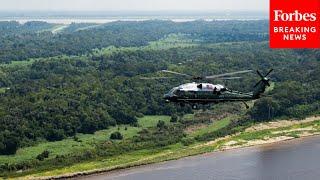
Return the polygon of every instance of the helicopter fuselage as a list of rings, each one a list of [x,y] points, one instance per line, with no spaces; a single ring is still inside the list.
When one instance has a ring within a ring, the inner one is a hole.
[[[238,101],[249,101],[258,98],[253,95],[253,93],[245,93],[231,90],[219,84],[202,83],[198,83],[192,82],[194,83],[189,83],[181,85],[170,90],[168,93],[164,95],[164,99],[168,102],[182,103],[197,104],[207,104],[223,102]]]

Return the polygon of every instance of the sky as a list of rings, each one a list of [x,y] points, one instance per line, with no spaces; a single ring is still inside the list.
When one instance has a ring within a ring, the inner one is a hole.
[[[0,0],[0,11],[69,11],[152,11],[175,10],[186,11],[191,10],[195,11],[216,10],[231,10],[238,11],[236,10],[263,11],[267,11],[268,7],[268,0]]]

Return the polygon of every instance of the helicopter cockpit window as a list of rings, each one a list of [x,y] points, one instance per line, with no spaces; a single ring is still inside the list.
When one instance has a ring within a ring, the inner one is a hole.
[[[171,94],[175,93],[178,89],[179,88],[174,88],[170,90],[169,93]]]
[[[182,92],[180,89],[177,89],[175,92],[175,94],[179,95],[183,93]]]

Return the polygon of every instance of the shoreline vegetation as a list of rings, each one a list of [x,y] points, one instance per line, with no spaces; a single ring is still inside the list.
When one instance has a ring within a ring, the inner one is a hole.
[[[185,157],[214,152],[260,145],[273,143],[290,140],[297,138],[316,135],[320,135],[320,116],[312,116],[301,120],[282,120],[259,123],[247,128],[242,132],[216,139],[216,140],[198,143],[188,146],[171,145],[166,148],[152,151],[150,150],[135,151],[115,157],[86,162],[73,165],[72,166],[38,173],[22,177],[24,179],[55,179],[75,177],[87,175],[93,175],[99,173],[112,171],[150,164],[179,159]],[[111,162],[114,165],[110,165]]]

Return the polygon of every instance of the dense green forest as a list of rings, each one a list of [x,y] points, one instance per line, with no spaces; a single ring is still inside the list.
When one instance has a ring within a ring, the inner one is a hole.
[[[30,22],[22,25],[15,22],[0,22],[0,28],[1,32],[0,37],[0,62],[5,63],[15,60],[23,60],[28,58],[41,57],[49,57],[59,55],[76,55],[88,53],[91,49],[107,47],[112,45],[118,47],[140,46],[147,45],[148,42],[157,40],[168,34],[175,33],[182,33],[189,34],[196,38],[201,39],[207,42],[221,42],[244,41],[262,41],[267,39],[268,25],[266,21],[249,22],[225,21],[209,22],[199,21],[184,23],[176,23],[169,21],[155,21],[133,22],[122,22],[120,21],[97,26],[93,24],[71,24],[60,33],[56,34],[51,32],[55,25],[39,22]]]
[[[59,33],[52,33],[51,30],[59,25],[37,22],[32,22],[21,25],[15,22],[0,22],[0,29],[0,130],[0,155],[14,154],[18,148],[34,145],[42,141],[56,141],[82,133],[91,133],[117,125],[139,126],[137,119],[147,115],[170,115],[174,116],[193,112],[190,106],[181,107],[165,103],[162,99],[163,94],[175,86],[188,81],[181,79],[142,81],[141,76],[162,76],[159,70],[168,69],[195,75],[208,75],[247,69],[266,71],[272,68],[276,70],[271,76],[274,86],[267,96],[255,102],[251,109],[243,113],[243,118],[218,134],[197,137],[201,140],[231,133],[230,129],[246,121],[263,121],[281,117],[298,118],[320,113],[320,50],[292,49],[270,49],[268,42],[268,21],[199,21],[180,23],[168,21],[145,21],[143,22],[116,22],[99,25],[95,24],[71,24]],[[98,149],[109,149],[118,152],[124,151],[129,144],[132,150],[175,143],[183,139],[183,123],[168,126],[160,123],[156,128],[141,131],[139,136],[134,137],[130,142],[125,141],[116,147],[106,144],[97,145]],[[225,84],[229,88],[247,92],[251,91],[253,86],[260,78],[252,73],[237,81],[218,81],[212,82]],[[226,110],[235,107],[230,113],[238,113],[239,105],[230,104],[222,107]],[[106,151],[99,154],[111,153]],[[220,109],[219,114],[224,112]]]

